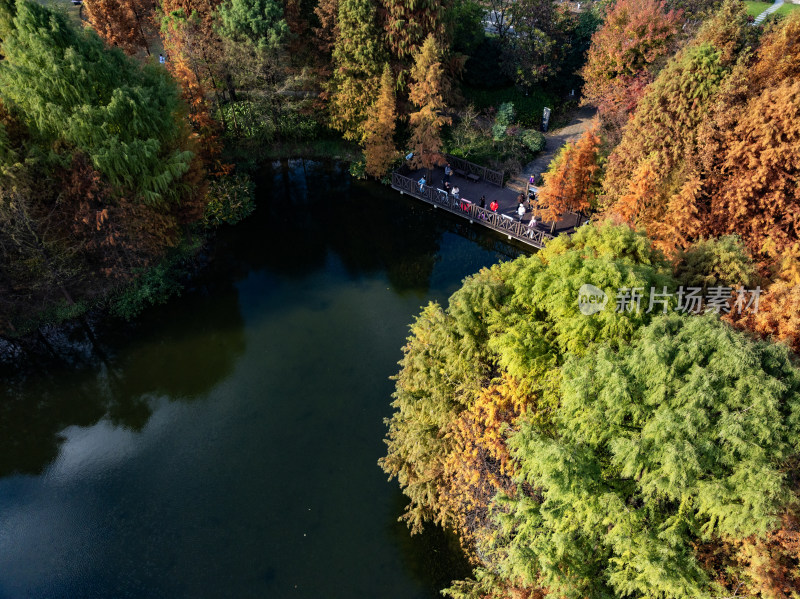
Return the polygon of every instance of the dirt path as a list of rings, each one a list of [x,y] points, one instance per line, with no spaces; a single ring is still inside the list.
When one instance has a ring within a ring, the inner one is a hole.
[[[531,174],[538,176],[545,172],[558,151],[566,143],[578,139],[584,131],[588,129],[596,113],[596,108],[589,106],[584,106],[576,110],[573,114],[569,124],[559,129],[551,131],[545,134],[547,142],[545,150],[523,168],[522,172],[507,182],[506,187],[512,189],[518,193],[525,193],[526,185]]]

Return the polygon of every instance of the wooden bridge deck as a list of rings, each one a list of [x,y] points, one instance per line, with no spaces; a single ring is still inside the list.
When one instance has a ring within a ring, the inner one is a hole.
[[[404,173],[394,172],[392,176],[392,187],[403,194],[408,194],[432,204],[436,208],[440,208],[505,235],[527,245],[541,249],[548,240],[559,234],[573,232],[578,221],[578,215],[566,214],[556,224],[553,234],[551,234],[552,223],[540,222],[534,227],[529,227],[531,213],[529,209],[521,221],[517,213],[517,193],[509,189],[495,185],[485,180],[473,181],[454,174],[450,179],[451,185],[459,188],[460,192],[458,201],[443,189],[444,168],[431,169],[430,177],[425,176],[427,183],[420,192],[418,180],[428,172],[423,169]],[[498,212],[492,212],[487,208],[494,199],[499,203]],[[480,208],[479,203],[481,196],[486,197],[486,209]]]

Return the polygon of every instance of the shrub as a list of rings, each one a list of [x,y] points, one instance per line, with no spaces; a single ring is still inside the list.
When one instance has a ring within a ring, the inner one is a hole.
[[[175,276],[171,264],[165,261],[144,272],[111,301],[109,313],[114,316],[130,320],[138,315],[147,307],[166,303],[169,298],[175,295],[180,295],[182,287]]]
[[[360,158],[351,162],[349,168],[350,175],[354,178],[359,179],[366,179],[366,160],[362,155]]]
[[[533,130],[523,130],[520,134],[520,141],[530,152],[537,153],[545,149],[546,144],[546,140],[544,136],[541,132]]]
[[[142,271],[136,279],[109,298],[108,305],[108,311],[113,316],[130,320],[136,317],[146,308],[166,303],[168,299],[174,296],[179,296],[183,288],[181,281],[187,274],[187,265],[203,245],[200,238],[186,239],[167,256],[162,261],[148,269]]]
[[[207,228],[213,228],[225,224],[233,225],[239,222],[251,214],[255,208],[255,203],[253,197],[253,184],[248,176],[243,174],[237,174],[214,181],[209,185],[208,195],[209,199],[204,216],[204,223]]]
[[[500,141],[505,135],[508,128],[514,120],[515,114],[513,102],[505,102],[500,105],[497,111],[494,124],[492,128],[492,133],[494,141]]]

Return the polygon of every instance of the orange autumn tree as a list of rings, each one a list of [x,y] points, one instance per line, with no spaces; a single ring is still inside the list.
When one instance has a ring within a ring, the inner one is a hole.
[[[451,124],[453,119],[444,115],[445,108],[444,97],[449,93],[449,86],[441,60],[441,51],[433,35],[429,35],[415,57],[415,63],[411,71],[411,82],[409,86],[409,100],[417,110],[410,114],[409,121],[412,130],[410,144],[413,154],[411,168],[424,168],[429,170],[435,166],[443,164],[441,132],[443,126]]]
[[[709,185],[719,167],[712,163],[724,155],[719,137],[725,131],[735,127],[735,122],[728,122],[732,100],[726,100],[733,81],[746,80],[746,65],[735,66],[753,41],[753,34],[743,7],[728,1],[717,14],[703,25],[694,40],[667,64],[647,90],[624,132],[621,142],[610,154],[604,181],[604,209],[610,214],[632,225],[645,228],[660,249],[672,257],[700,236],[719,235],[734,231],[711,231],[709,225],[709,202],[714,186]],[[708,114],[722,116],[716,126]]]
[[[548,171],[543,175],[544,185],[539,193],[539,213],[546,220],[556,222],[567,211],[579,212],[588,209],[592,204],[592,186],[595,174],[599,168],[597,162],[601,140],[598,134],[599,124],[596,120],[576,143],[567,143],[555,158]]]
[[[800,15],[790,15],[763,37],[752,62],[739,65],[720,95],[719,99],[702,132],[705,191],[708,198],[708,226],[715,235],[734,232],[740,235],[747,246],[764,267],[775,264],[798,242],[800,203],[798,153],[800,89],[797,84],[800,69]]]
[[[181,87],[183,97],[189,108],[189,118],[204,165],[211,174],[220,175],[230,172],[231,166],[223,163],[220,159],[222,147],[219,137],[222,131],[221,124],[212,117],[211,101],[215,96],[219,103],[220,97],[218,63],[221,51],[221,40],[214,30],[214,15],[219,3],[215,0],[163,0],[162,8],[166,14],[162,21],[161,31],[165,49],[170,57],[166,65]],[[209,86],[214,90],[213,97],[209,92]]]
[[[167,65],[171,68],[173,62],[182,61],[200,87],[207,92],[213,92],[218,99],[226,82],[227,74],[222,66],[223,48],[222,40],[215,29],[217,11],[221,0],[162,0],[161,8],[164,15],[161,24],[161,36],[169,58]]]
[[[390,67],[387,62],[382,75],[379,96],[365,124],[365,144],[366,174],[378,178],[385,174],[398,153],[393,140],[397,115],[394,82]]]
[[[800,190],[797,185],[800,174],[800,81],[788,79],[772,87],[767,88],[740,108],[740,123],[722,134],[723,159],[720,163],[717,179],[719,183],[711,199],[711,222],[716,234],[739,233],[753,253],[777,259],[797,242],[800,229]]]
[[[151,32],[155,10],[155,0],[86,0],[85,4],[89,22],[94,30],[110,45],[119,47],[129,55],[133,55],[143,48],[150,55],[148,36]]]
[[[474,551],[477,545],[486,539],[488,531],[492,529],[489,513],[489,507],[496,493],[513,494],[515,490],[513,461],[506,445],[507,438],[530,402],[530,398],[513,378],[505,373],[499,381],[483,390],[472,405],[459,414],[458,418],[450,425],[445,437],[450,444],[450,450],[444,461],[444,478],[447,482],[440,490],[440,521],[459,531],[461,542],[468,551]]]
[[[338,20],[339,0],[320,0],[314,11],[321,26],[313,28],[319,51],[324,55],[329,57],[333,50],[338,32]]]
[[[602,118],[618,120],[617,126],[621,127],[630,112],[635,106],[645,85],[651,81],[660,61],[674,51],[682,19],[680,11],[668,10],[663,0],[618,0],[609,10],[603,24],[594,34],[587,55],[587,61],[581,72],[585,82],[583,90],[585,101],[598,106]]]
[[[796,352],[800,353],[800,241],[784,252],[784,257],[776,268],[777,272],[771,284],[767,287],[763,296],[760,300],[757,310],[748,310],[742,318],[736,319],[734,324],[752,330],[761,335],[785,342]]]

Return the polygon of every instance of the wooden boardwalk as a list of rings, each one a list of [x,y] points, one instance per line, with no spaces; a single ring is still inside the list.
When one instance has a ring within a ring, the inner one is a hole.
[[[436,168],[431,170],[429,178],[425,169],[398,171],[392,173],[392,187],[402,194],[408,194],[429,203],[439,210],[440,208],[507,236],[529,246],[540,249],[556,235],[573,232],[580,216],[573,214],[566,214],[556,223],[553,231],[553,223],[538,223],[533,227],[529,226],[532,213],[528,210],[521,221],[517,213],[517,192],[484,179],[470,180],[463,176],[452,175],[450,179],[451,185],[460,189],[459,200],[443,189],[444,168]],[[499,205],[497,212],[492,212],[487,208],[494,199]],[[483,195],[486,199],[486,208],[480,208],[479,201]],[[419,179],[425,176],[426,184],[420,190]]]

